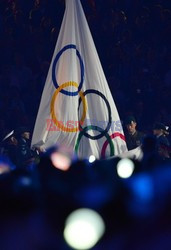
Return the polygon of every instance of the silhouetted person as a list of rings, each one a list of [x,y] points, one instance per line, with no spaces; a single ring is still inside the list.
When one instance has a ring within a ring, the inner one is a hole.
[[[146,169],[149,170],[156,167],[161,164],[162,160],[162,158],[159,153],[157,147],[157,140],[155,136],[153,135],[148,135],[143,139],[141,149],[142,147],[143,154],[143,158],[141,162],[142,166]]]
[[[18,160],[17,157],[17,148],[18,142],[16,138],[16,136],[14,130],[13,130],[9,132],[5,134],[5,135],[1,143],[1,154],[7,156],[14,165],[17,165]]]
[[[19,127],[17,130],[17,132],[18,146],[17,150],[18,164],[19,167],[23,167],[27,166],[33,162],[34,162],[35,158],[34,152],[30,149],[30,132],[28,128],[26,127]]]
[[[169,148],[170,144],[166,136],[168,135],[168,131],[166,127],[163,123],[158,123],[160,122],[156,123],[155,123],[153,127],[153,133],[157,140],[157,149],[160,155],[164,158],[170,158],[169,155]]]
[[[144,137],[144,134],[141,132],[137,131],[136,127],[137,125],[135,117],[131,116],[129,116],[128,118],[127,116],[125,123],[127,130],[125,133],[126,141],[128,150],[132,150],[132,149],[136,148],[142,144],[142,141]]]

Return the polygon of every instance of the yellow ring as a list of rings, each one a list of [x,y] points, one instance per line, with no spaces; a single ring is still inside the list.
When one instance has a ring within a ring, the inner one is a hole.
[[[75,82],[66,82],[58,87],[55,91],[52,98],[50,107],[50,111],[52,119],[55,124],[58,128],[64,132],[75,132],[79,131],[79,127],[74,128],[70,128],[66,127],[60,123],[57,119],[56,115],[55,114],[55,101],[58,94],[62,89],[67,87],[69,86],[73,86],[78,88],[78,84]],[[79,94],[82,100],[83,106],[83,113],[80,121],[78,121],[82,124],[84,121],[86,116],[87,106],[85,97],[82,91],[80,91]]]

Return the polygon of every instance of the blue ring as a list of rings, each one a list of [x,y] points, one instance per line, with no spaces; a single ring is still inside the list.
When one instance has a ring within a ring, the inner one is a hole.
[[[52,80],[55,87],[56,88],[60,87],[59,86],[59,85],[56,78],[56,65],[60,57],[63,53],[64,52],[69,49],[75,49],[76,51],[76,55],[78,56],[80,63],[81,75],[81,79],[79,85],[78,90],[74,92],[70,92],[63,89],[60,92],[66,95],[73,96],[79,95],[78,94],[82,87],[84,80],[84,66],[83,61],[79,52],[76,47],[77,46],[73,44],[69,44],[69,45],[64,46],[58,53],[55,58],[52,66]]]

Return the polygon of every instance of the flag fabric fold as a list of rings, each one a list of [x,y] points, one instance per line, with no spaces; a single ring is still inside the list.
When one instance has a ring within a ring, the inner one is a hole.
[[[122,125],[113,99],[98,56],[81,4],[79,0],[66,0],[66,7],[60,31],[50,66],[42,96],[32,138],[32,147],[43,147],[46,149],[57,143],[72,148],[80,158],[86,158],[93,154],[97,158],[103,157],[104,158],[120,154],[127,151]]]

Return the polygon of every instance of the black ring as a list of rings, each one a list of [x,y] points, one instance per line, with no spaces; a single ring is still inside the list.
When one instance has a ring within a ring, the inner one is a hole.
[[[90,90],[86,90],[83,94],[85,97],[87,94],[91,94],[91,93],[99,95],[105,102],[108,110],[108,116],[109,120],[107,126],[99,135],[93,136],[90,135],[86,132],[84,132],[84,135],[88,138],[93,140],[97,140],[103,137],[109,130],[111,126],[112,120],[111,114],[111,110],[110,105],[107,99],[106,98],[100,91],[92,89],[88,89]],[[78,110],[79,112],[79,108],[82,100],[81,99],[80,97],[79,99]],[[81,132],[83,130],[82,126],[80,125],[82,124],[79,124]]]

